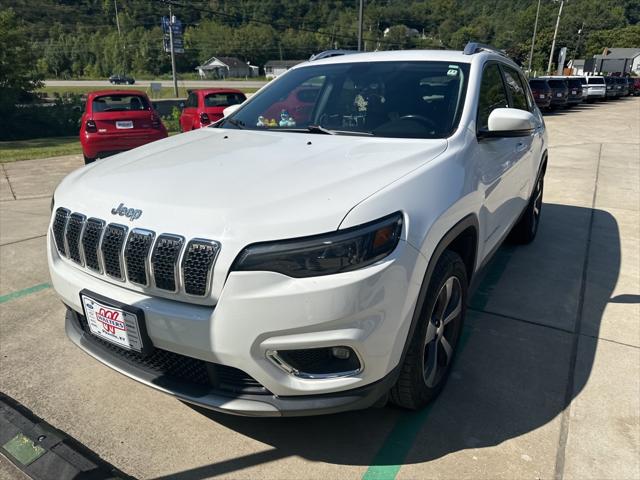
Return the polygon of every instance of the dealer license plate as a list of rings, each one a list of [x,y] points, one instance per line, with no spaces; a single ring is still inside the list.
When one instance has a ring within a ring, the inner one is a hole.
[[[556,96],[558,97],[562,97],[562,93],[557,93]]]
[[[133,127],[133,121],[116,121],[116,128],[121,129],[132,129]]]
[[[101,301],[96,300],[84,294],[81,294],[82,301],[86,319],[92,334],[125,349],[141,352],[143,347],[137,315],[124,309],[118,308]]]
[[[574,90],[572,92],[573,95],[577,94],[577,92],[578,91]]]
[[[545,97],[545,95],[544,94],[540,94],[539,97],[540,99],[544,99]]]

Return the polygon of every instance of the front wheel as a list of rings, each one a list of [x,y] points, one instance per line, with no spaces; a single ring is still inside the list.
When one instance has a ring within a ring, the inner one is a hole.
[[[397,383],[391,389],[390,398],[393,403],[401,407],[415,410],[422,408],[435,399],[442,389],[447,379],[463,324],[466,309],[467,293],[467,277],[465,265],[459,255],[451,251],[445,251],[439,259],[429,283],[428,289],[422,303],[416,307],[420,316],[406,354]]]
[[[536,236],[539,224],[541,214],[544,182],[544,174],[542,171],[537,180],[536,185],[525,210],[520,219],[513,228],[508,238],[514,243],[519,244],[527,244],[533,241]]]

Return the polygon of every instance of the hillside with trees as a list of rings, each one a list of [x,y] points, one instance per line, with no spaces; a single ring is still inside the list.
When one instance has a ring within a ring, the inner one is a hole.
[[[153,0],[4,0],[2,6],[12,9],[22,28],[27,30],[36,55],[34,68],[45,78],[103,78],[115,72],[152,76],[166,75],[171,70],[169,55],[162,51],[161,16],[168,14],[169,3]],[[212,56],[235,56],[259,66],[271,59],[304,59],[316,52],[330,48],[354,49],[357,44],[357,0],[239,0],[175,1],[172,5],[173,12],[184,24],[185,53],[177,56],[178,72],[193,74],[195,66]],[[517,61],[527,64],[537,4],[537,0],[370,0],[365,3],[364,29],[365,49],[370,50],[413,48],[461,48],[469,39],[484,42],[506,50]],[[582,58],[601,52],[604,47],[638,47],[640,36],[640,0],[568,0],[565,4],[556,45],[569,47],[568,58]],[[532,67],[539,70],[546,67],[559,3],[543,0]],[[120,35],[116,23],[115,5],[117,4]]]

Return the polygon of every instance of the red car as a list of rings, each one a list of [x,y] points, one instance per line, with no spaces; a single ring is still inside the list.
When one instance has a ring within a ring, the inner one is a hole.
[[[210,124],[222,118],[224,109],[232,105],[240,104],[246,100],[246,96],[241,91],[233,89],[201,89],[191,91],[185,104],[180,119],[180,125],[182,132],[197,129]]]
[[[85,164],[92,162],[97,158],[132,149],[145,144],[167,137],[167,131],[145,93],[137,90],[105,90],[88,93],[85,111],[81,120],[80,137],[84,156]]]

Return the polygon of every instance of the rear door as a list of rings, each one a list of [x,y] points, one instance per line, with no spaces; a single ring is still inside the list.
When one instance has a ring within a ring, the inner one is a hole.
[[[185,106],[182,112],[180,120],[181,128],[183,132],[193,130],[191,129],[197,128],[196,122],[198,102],[197,93],[192,91],[188,96]]]
[[[98,134],[109,135],[135,135],[140,134],[152,129],[153,112],[147,98],[137,94],[108,94],[95,97],[92,104],[92,117],[96,124]]]

